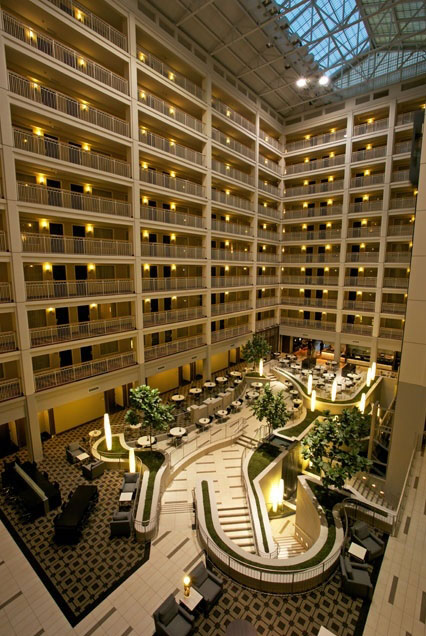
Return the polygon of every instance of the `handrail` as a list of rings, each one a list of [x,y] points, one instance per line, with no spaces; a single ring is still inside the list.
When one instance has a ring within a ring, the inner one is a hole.
[[[143,89],[138,91],[138,101],[149,108],[161,113],[175,123],[177,122],[190,128],[200,133],[204,133],[204,125],[202,121],[195,117],[187,113],[169,102],[167,102],[153,94],[150,93]]]
[[[156,72],[160,74],[170,82],[178,85],[182,88],[203,101],[205,98],[203,89],[198,85],[155,56],[149,51],[139,46],[137,48],[139,61],[145,64]]]
[[[141,219],[150,221],[170,224],[203,228],[204,220],[202,215],[198,215],[188,212],[178,211],[149,206],[141,205],[140,209]]]

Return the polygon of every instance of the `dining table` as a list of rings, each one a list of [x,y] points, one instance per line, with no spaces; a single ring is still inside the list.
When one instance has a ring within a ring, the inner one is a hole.
[[[237,371],[231,371],[229,375],[236,378],[240,378],[242,376],[241,372]]]
[[[172,401],[177,402],[181,402],[185,400],[185,396],[180,394],[176,394],[171,397],[171,399]]]
[[[216,413],[220,418],[224,418],[228,416],[228,411],[224,409],[220,409],[222,410],[218,410]]]
[[[251,385],[254,389],[261,389],[263,387],[263,383],[261,382],[252,382]]]
[[[150,446],[155,443],[155,437],[146,435],[138,438],[137,443],[140,446],[145,448]]]
[[[292,389],[289,391],[290,395],[297,397],[299,394],[298,390],[294,389]]]
[[[259,397],[259,392],[255,391],[248,391],[246,394],[249,399],[255,399]]]
[[[205,417],[203,417],[199,419],[198,422],[202,427],[204,427],[210,424],[210,419]]]
[[[211,381],[206,381],[203,386],[208,389],[212,389],[216,387],[216,383]]]
[[[189,393],[192,395],[200,395],[202,393],[202,389],[197,387],[196,387],[189,389]]]
[[[228,381],[228,378],[224,376],[218,376],[220,377],[216,377],[216,383],[224,384],[225,383]]]

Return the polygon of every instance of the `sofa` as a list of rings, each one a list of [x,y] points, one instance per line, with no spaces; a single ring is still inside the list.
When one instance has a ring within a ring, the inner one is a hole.
[[[91,481],[101,476],[104,472],[106,467],[105,462],[99,460],[82,466],[82,473],[84,477]]]
[[[121,492],[129,492],[133,493],[138,489],[139,473],[125,473],[123,479],[121,487]]]
[[[156,632],[159,636],[187,636],[192,630],[194,620],[193,616],[176,602],[175,597],[171,594],[153,614],[155,624]]]
[[[370,562],[382,555],[384,553],[385,545],[383,541],[374,533],[368,524],[362,521],[357,521],[352,527],[351,532],[353,540],[358,543],[367,550],[366,560]]]
[[[203,563],[199,563],[191,572],[189,575],[191,579],[192,587],[203,596],[203,603],[205,612],[209,611],[211,607],[215,604],[222,594],[223,588],[223,581],[209,570],[206,567]]]
[[[71,442],[66,448],[66,456],[68,461],[72,464],[74,464],[78,462],[77,456],[81,454],[82,453],[87,453],[87,451],[81,446],[80,446],[79,442]]]
[[[368,564],[360,564],[351,562],[349,558],[340,556],[340,566],[342,578],[342,583],[343,591],[351,596],[372,599],[374,589],[370,579],[369,568]]]
[[[129,537],[131,533],[131,523],[132,515],[131,511],[117,511],[113,513],[112,521],[111,519],[110,524],[110,538],[121,536]]]

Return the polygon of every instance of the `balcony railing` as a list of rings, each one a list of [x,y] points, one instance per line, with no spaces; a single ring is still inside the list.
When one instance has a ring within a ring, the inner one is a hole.
[[[360,150],[352,152],[351,158],[352,162],[356,162],[373,159],[385,157],[387,148],[385,144],[384,146],[378,146],[370,149]]]
[[[59,142],[43,137],[36,136],[14,128],[14,139],[15,147],[24,151],[44,156],[49,158],[63,161],[84,167],[99,171],[111,173],[123,177],[130,177],[131,173],[130,168],[130,164],[124,161],[107,156],[100,153],[83,150],[79,147]]]
[[[413,224],[396,224],[394,225],[389,225],[387,232],[388,236],[399,236],[410,237],[412,236],[414,227]]]
[[[358,136],[376,132],[387,129],[389,125],[389,121],[387,117],[370,123],[365,123],[354,126],[353,131],[353,137]]]
[[[342,214],[343,209],[343,205],[332,205],[326,206],[309,208],[287,209],[284,215],[284,220],[289,220],[299,218],[305,218],[322,217]]]
[[[339,179],[331,182],[311,184],[311,185],[291,187],[286,187],[284,194],[285,197],[289,197],[302,195],[315,194],[343,189],[343,180]]]
[[[243,251],[236,250],[232,251],[228,249],[221,249],[211,248],[211,257],[213,260],[228,261],[253,261],[253,254],[248,251],[247,252]]]
[[[140,168],[140,180],[147,183],[172,190],[188,195],[200,197],[205,197],[204,186],[203,186],[195,182],[177,177],[172,177],[169,175],[158,172],[154,170],[149,170]]]
[[[276,162],[270,159],[265,157],[259,153],[258,161],[259,165],[275,173],[276,174],[281,176],[282,173],[280,165]]]
[[[286,263],[335,263],[340,261],[340,253],[324,252],[326,253],[318,253],[310,254],[306,253],[300,254],[291,254],[285,253],[282,255],[281,262]]]
[[[374,200],[370,201],[355,202],[350,204],[349,209],[349,213],[363,213],[373,211],[381,211],[383,208],[383,200]]]
[[[151,147],[156,149],[201,166],[205,165],[205,162],[203,154],[186,146],[180,144],[163,137],[155,133],[147,131],[144,129],[139,129],[139,141]]]
[[[242,311],[251,310],[252,308],[252,303],[248,300],[241,301],[229,302],[214,304],[211,305],[211,312],[212,316],[234,313]]]
[[[381,230],[381,226],[368,226],[364,227],[352,227],[348,228],[347,233],[347,238],[365,238],[376,237],[380,236]]]
[[[236,207],[245,210],[252,211],[252,204],[249,200],[230,194],[229,195],[219,190],[212,188],[211,192],[211,196],[212,200],[225,204],[229,206]]]
[[[277,230],[273,231],[269,230],[265,230],[261,228],[258,228],[257,234],[257,238],[260,239],[264,239],[270,241],[279,242],[280,240],[280,235],[279,235]]]
[[[266,192],[274,196],[279,197],[281,196],[280,189],[280,187],[263,181],[264,180],[259,179],[258,182],[258,189],[264,192]]]
[[[256,320],[256,331],[263,330],[273,326],[278,326],[279,322],[278,318],[274,316],[275,317],[269,317],[261,318]]]
[[[197,306],[195,307],[191,307],[165,311],[161,311],[143,314],[143,323],[145,328],[151,327],[164,324],[182,322],[205,317],[205,309],[201,306]]]
[[[341,228],[336,228],[334,229],[311,231],[306,230],[304,231],[289,231],[284,234],[285,242],[291,241],[312,240],[319,240],[336,239],[341,237]]]
[[[244,144],[241,143],[223,133],[219,130],[213,127],[212,128],[212,140],[224,146],[228,149],[238,153],[254,161],[255,155],[254,150]]]
[[[228,222],[215,219],[212,219],[212,231],[214,231],[232,234],[236,234],[242,236],[246,236],[253,237],[253,232],[252,228],[248,225],[240,224],[241,223]]]
[[[340,141],[346,137],[346,129],[336,131],[335,133],[326,133],[311,137],[307,139],[287,143],[285,147],[285,152],[292,152],[298,150],[315,147],[316,146],[333,142]]]
[[[233,338],[242,335],[247,334],[251,332],[250,328],[248,324],[243,324],[245,325],[240,325],[216,331],[212,331],[211,336],[212,343],[213,343]]]
[[[385,277],[383,283],[383,287],[392,288],[407,288],[409,279],[408,278],[398,277]]]
[[[402,303],[392,303],[382,302],[382,307],[381,309],[382,313],[388,313],[401,314],[405,315],[407,307],[406,303],[400,302]]]
[[[337,309],[337,299],[314,298],[314,297],[311,298],[291,296],[287,296],[283,295],[281,298],[281,304],[287,305],[302,306],[306,306],[326,308],[330,308]]]
[[[172,355],[206,345],[206,340],[204,335],[199,335],[194,337],[180,339],[170,342],[149,347],[145,347],[144,354],[145,352],[145,362],[146,362],[163,357]]]
[[[386,252],[385,257],[385,262],[390,263],[409,263],[411,259],[411,251],[392,251]]]
[[[350,324],[352,323],[342,323],[342,332],[347,333],[351,333],[370,336],[372,335],[372,325]]]
[[[271,136],[266,133],[261,129],[259,129],[259,138],[266,143],[280,152],[281,152],[281,145],[279,141],[275,138]]]
[[[395,143],[395,154],[398,154],[411,153],[412,145],[412,141],[410,140],[412,139],[404,141]]]
[[[256,308],[258,308],[272,306],[279,304],[279,300],[278,298],[273,296],[273,297],[256,298]]]
[[[156,57],[150,52],[138,46],[137,49],[138,59],[172,83],[176,84],[193,95],[202,100],[204,99],[204,93],[201,87],[173,68],[166,64]]]
[[[133,246],[131,242],[122,240],[109,240],[93,238],[75,237],[42,234],[23,232],[21,235],[23,250],[24,252],[51,253],[62,253],[79,255],[114,256],[131,256],[133,253]]]
[[[281,262],[280,254],[279,253],[262,251],[263,252],[258,251],[256,255],[256,260],[259,262],[264,262],[277,264],[277,263]]]
[[[328,276],[304,276],[290,275],[286,275],[282,277],[281,284],[295,284],[314,285],[316,284],[328,286],[329,285],[333,285],[333,286],[338,284],[338,277]]]
[[[180,212],[154,207],[141,205],[140,212],[141,219],[155,222],[159,222],[174,225],[186,226],[198,228],[203,228],[204,222],[203,217],[190,213]]]
[[[343,309],[347,309],[357,311],[363,311],[374,312],[375,308],[375,301],[368,301],[348,300],[344,300]]]
[[[155,291],[172,291],[179,290],[200,289],[206,287],[204,278],[200,277],[173,277],[168,278],[142,278],[142,292]]]
[[[410,181],[409,180],[409,170],[407,169],[405,170],[397,170],[392,172],[392,176],[391,178],[392,182]]]
[[[136,358],[134,352],[129,352],[83,363],[61,368],[56,370],[40,372],[34,373],[35,385],[36,391],[46,390],[54,387],[82,380],[98,375],[108,373],[128,367],[136,364]]]
[[[79,101],[55,90],[31,81],[20,75],[9,71],[9,90],[14,93],[40,104],[76,118],[82,121],[87,122],[121,135],[129,137],[129,124],[124,120],[111,115],[90,105],[83,101]]]
[[[3,252],[8,250],[7,245],[6,236],[5,232],[1,231],[0,232],[0,252]]]
[[[213,288],[230,287],[248,286],[252,284],[250,276],[211,276],[211,285]]]
[[[270,285],[278,285],[280,282],[279,276],[263,274],[264,275],[257,276],[256,283],[257,286]]]
[[[187,259],[202,259],[206,258],[205,248],[201,246],[184,246],[159,243],[147,243],[141,242],[141,256],[146,257],[176,258]]]
[[[0,402],[1,402],[21,396],[22,392],[20,379],[15,378],[15,379],[0,381]]]
[[[218,99],[212,99],[212,108],[216,111],[225,116],[230,120],[249,131],[252,133],[255,133],[256,128],[255,124],[250,121],[245,117],[240,114],[222,102]]]
[[[39,281],[26,281],[27,300],[50,299],[91,296],[104,296],[119,294],[129,294],[134,292],[134,281],[131,279],[94,279],[92,280],[78,280],[56,281],[51,280]]]
[[[346,277],[344,282],[345,286],[356,287],[377,287],[377,277]]]
[[[51,188],[40,185],[29,184],[18,182],[18,197],[20,201],[30,203],[81,210],[87,212],[112,215],[117,216],[132,217],[132,212],[131,205],[124,201],[88,195],[57,188]]]
[[[367,187],[377,185],[382,185],[384,182],[384,173],[382,174],[377,174],[364,176],[356,177],[351,178],[350,183],[350,188]]]
[[[11,332],[4,332],[0,334],[0,352],[3,353],[9,351],[13,351],[17,349],[16,340],[16,336],[14,332],[10,331]]]
[[[362,251],[360,252],[347,252],[345,258],[346,262],[379,262],[379,252],[372,252]]]
[[[295,164],[291,164],[287,165],[284,172],[287,176],[289,175],[308,172],[311,172],[315,170],[324,169],[337,166],[344,164],[345,160],[345,155],[341,154],[334,157],[327,158],[321,159],[315,159],[308,162],[304,162]]]
[[[282,214],[279,209],[273,208],[268,206],[258,205],[258,213],[262,216],[264,216],[278,220],[282,220]]]
[[[10,283],[6,282],[0,282],[0,302],[10,302],[12,301],[11,288]]]
[[[379,333],[379,337],[387,338],[397,340],[401,340],[403,336],[403,329],[380,327]]]
[[[304,327],[325,330],[335,332],[335,323],[330,321],[331,322],[313,320],[305,319],[300,319],[281,316],[280,323],[283,325],[293,327]]]
[[[398,198],[391,198],[389,204],[389,209],[408,209],[415,208],[416,204],[416,197],[402,197]]]
[[[109,24],[91,12],[84,6],[73,0],[48,0],[54,5],[74,18],[78,21],[108,40],[120,48],[127,51],[127,37]]]
[[[241,182],[249,185],[253,185],[254,181],[253,177],[249,174],[242,171],[234,168],[215,159],[212,159],[212,170],[221,174],[229,178],[237,180]]]
[[[145,106],[160,113],[176,123],[184,125],[200,133],[205,129],[202,121],[158,97],[142,89],[138,91],[138,101]]]
[[[396,120],[396,124],[397,126],[402,125],[413,123],[415,111],[411,111],[409,112],[398,114]]]
[[[3,30],[13,37],[23,42],[41,52],[52,57],[66,65],[122,93],[128,94],[128,81],[124,78],[116,74],[73,49],[51,38],[18,20],[6,12],[1,12]]]
[[[96,337],[103,336],[115,333],[130,331],[135,329],[135,319],[131,316],[105,320],[98,320],[54,326],[49,326],[30,329],[31,346],[36,347],[50,345],[57,343]]]

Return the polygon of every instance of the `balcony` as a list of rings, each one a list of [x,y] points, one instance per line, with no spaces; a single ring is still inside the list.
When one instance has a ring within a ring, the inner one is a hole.
[[[364,176],[356,177],[351,178],[350,183],[350,188],[369,187],[379,185],[383,185],[384,181],[384,173],[382,174],[377,174]]]
[[[391,181],[394,182],[402,182],[409,181],[409,170],[407,169],[405,170],[397,170],[392,172]]]
[[[263,228],[258,228],[257,234],[257,238],[260,239],[264,239],[268,241],[280,242],[280,236],[278,232],[278,230],[273,231],[267,230],[261,229]]]
[[[190,80],[185,76],[163,62],[148,51],[138,46],[137,49],[137,53],[139,61],[145,64],[154,71],[159,74],[173,84],[177,85],[201,100],[204,100],[204,93],[201,87]]]
[[[211,276],[211,284],[212,288],[233,287],[237,287],[248,286],[252,285],[251,278],[248,276]]]
[[[94,279],[92,280],[79,280],[57,281],[50,280],[40,281],[26,281],[27,300],[52,299],[92,296],[106,296],[120,294],[129,294],[134,292],[134,283],[133,279]]]
[[[380,327],[379,333],[379,337],[384,338],[386,338],[394,340],[402,340],[403,336],[403,329]]]
[[[316,285],[333,286],[338,284],[338,277],[326,276],[298,276],[288,275],[282,277],[281,284],[293,284]]]
[[[284,238],[285,242],[291,241],[318,240],[324,240],[341,239],[341,228],[336,228],[334,229],[311,231],[306,230],[298,232],[294,231],[284,233]]]
[[[396,123],[397,126],[409,124],[413,123],[415,111],[411,111],[411,112],[402,113],[398,115],[397,114]]]
[[[280,254],[276,253],[268,252],[257,252],[256,257],[257,262],[264,262],[276,264],[281,262]]]
[[[407,278],[399,277],[385,277],[383,283],[383,287],[388,288],[399,288],[403,289],[408,288],[408,282],[409,280],[407,276]]]
[[[145,292],[156,291],[160,292],[165,291],[171,291],[197,289],[205,288],[205,280],[201,277],[177,277],[171,278],[142,278],[142,291]]]
[[[173,225],[187,226],[197,228],[204,229],[203,225],[204,223],[203,217],[190,213],[179,212],[160,208],[142,205],[140,208],[140,215],[142,220],[163,223]]]
[[[15,38],[23,42],[36,50],[54,58],[64,64],[115,90],[128,95],[128,81],[123,77],[116,74],[73,49],[45,35],[31,27],[19,21],[9,14],[3,11],[1,12],[2,22],[2,27],[5,32]]]
[[[206,259],[206,252],[204,247],[198,246],[184,246],[160,243],[147,243],[141,242],[141,257],[149,257],[179,259]]]
[[[315,136],[309,137],[309,139],[305,139],[293,142],[290,142],[285,145],[285,152],[291,152],[295,151],[314,147],[320,145],[338,141],[343,140],[346,136],[346,129],[342,129],[337,131],[333,133],[326,133]]]
[[[248,185],[253,186],[254,180],[252,176],[240,170],[233,168],[226,164],[215,159],[212,159],[212,170],[221,174],[228,178],[230,178],[239,181]]]
[[[284,194],[285,197],[302,196],[327,192],[343,189],[343,178],[338,180],[324,183],[318,183],[304,186],[286,187]]]
[[[412,146],[412,142],[411,139],[409,140],[395,143],[395,154],[398,154],[411,153]]]
[[[376,287],[378,282],[376,277],[345,277],[344,285],[351,287]]]
[[[370,252],[362,251],[360,252],[347,252],[345,258],[345,262],[360,262],[377,263],[379,260],[379,252]]]
[[[411,238],[413,234],[414,226],[408,223],[409,224],[397,224],[388,226],[387,235],[390,236],[394,236]]]
[[[231,121],[245,129],[254,134],[256,130],[255,124],[250,121],[246,118],[228,106],[218,99],[212,98],[212,108],[217,112],[224,116]]]
[[[353,131],[353,137],[359,136],[367,134],[373,133],[387,129],[389,125],[389,121],[387,117],[370,123],[365,123],[354,126]]]
[[[270,327],[276,326],[280,323],[279,322],[278,318],[274,317],[269,317],[265,318],[261,318],[257,320],[256,321],[256,331],[263,330],[264,330]]]
[[[133,253],[133,246],[131,242],[122,240],[110,240],[90,238],[63,236],[23,232],[21,235],[23,251],[34,253],[61,253],[77,255],[112,256],[131,256]]]
[[[269,218],[272,218],[276,220],[282,220],[282,212],[278,209],[267,206],[262,205],[258,205],[258,214],[262,216],[265,216]]]
[[[140,168],[140,180],[145,183],[176,191],[183,194],[192,196],[203,197],[205,196],[205,188],[201,185],[195,182],[177,177],[172,177],[169,175],[153,170],[148,170]]]
[[[392,303],[382,302],[382,306],[381,311],[383,313],[388,313],[405,315],[407,307],[406,303]]]
[[[416,207],[416,197],[399,197],[397,198],[391,198],[389,204],[389,210],[400,209],[411,209]]]
[[[51,188],[40,185],[35,185],[18,182],[18,199],[23,202],[85,211],[86,212],[126,217],[132,217],[132,212],[131,205],[125,201],[88,195],[57,188]]]
[[[293,327],[303,327],[335,332],[335,322],[330,322],[313,320],[305,319],[301,319],[285,317],[281,317],[280,321],[281,325]]]
[[[374,200],[370,201],[366,201],[350,203],[349,208],[349,213],[365,213],[373,211],[381,211],[383,208],[383,200]]]
[[[269,170],[280,176],[281,176],[282,173],[280,165],[276,162],[259,154],[258,159],[259,166],[261,166],[268,170]]]
[[[119,370],[136,364],[136,358],[134,352],[129,352],[93,361],[61,368],[56,370],[34,373],[35,386],[36,392],[45,390],[66,384],[82,380],[95,376]]]
[[[403,263],[408,264],[411,260],[411,251],[389,251],[391,252],[386,252],[385,257],[385,263]]]
[[[343,309],[349,310],[353,310],[359,312],[375,312],[375,301],[368,301],[348,300],[344,300],[343,305]]]
[[[205,309],[201,306],[183,308],[174,310],[153,312],[143,314],[143,323],[145,328],[171,323],[174,323],[194,320],[205,317]]]
[[[18,129],[14,128],[14,144],[16,148],[52,159],[58,160],[98,171],[107,172],[121,177],[125,177],[129,178],[131,176],[130,163],[96,152],[87,151],[73,145],[70,145],[27,133]]]
[[[284,294],[281,298],[281,304],[287,305],[298,306],[304,306],[337,309],[337,299],[314,298],[286,296]]]
[[[216,220],[218,219],[212,219],[212,231],[220,232],[228,234],[234,234],[238,235],[243,236],[253,237],[253,231],[250,226],[238,223]]]
[[[369,226],[365,227],[352,227],[348,228],[347,233],[347,238],[369,238],[376,237],[380,236],[381,230],[381,226]]]
[[[211,315],[214,316],[232,313],[235,313],[252,309],[252,303],[248,300],[243,300],[245,301],[240,301],[220,303],[211,305]]]
[[[232,207],[235,207],[252,212],[252,203],[248,200],[234,195],[228,194],[219,190],[212,188],[211,192],[211,196],[212,200],[225,204]]]
[[[243,156],[252,160],[255,158],[255,154],[253,150],[249,147],[226,135],[216,128],[212,127],[212,140],[227,148],[227,149],[238,153]]]
[[[271,306],[275,306],[279,304],[279,299],[275,297],[266,297],[264,298],[257,298],[256,301],[256,309],[259,308],[267,307]]]
[[[205,166],[205,159],[203,154],[190,148],[163,137],[155,133],[139,129],[139,141],[151,147],[172,155],[176,157],[201,166]]]
[[[145,106],[161,114],[170,120],[174,124],[183,125],[199,133],[203,133],[204,129],[204,126],[202,121],[171,104],[143,90],[138,91],[138,101]]]
[[[242,335],[251,333],[251,330],[248,324],[244,324],[233,327],[227,328],[220,330],[211,332],[211,339],[212,343],[234,338]]]
[[[16,334],[11,331],[9,332],[4,332],[0,334],[0,353],[2,353],[11,351],[15,351],[17,349],[16,338]]]
[[[261,129],[259,129],[259,138],[273,148],[280,152],[282,151],[280,141],[272,137],[266,133]]]
[[[12,302],[11,288],[10,283],[6,282],[0,282],[0,302],[4,302],[9,303],[7,302]]]
[[[300,254],[291,254],[283,253],[281,261],[283,263],[338,263],[340,260],[340,253],[334,253],[327,252],[323,253],[311,254],[306,253]]]
[[[258,182],[258,189],[262,191],[272,195],[272,196],[279,197],[281,196],[280,187],[275,185],[271,184],[259,179]]]
[[[253,261],[253,255],[248,251],[240,251],[236,250],[232,251],[228,249],[221,249],[211,248],[211,257],[213,260],[226,261]]]
[[[49,326],[30,329],[31,347],[39,347],[64,342],[102,336],[134,330],[135,328],[135,319],[131,316],[105,320],[98,320],[54,326]]]
[[[386,152],[387,148],[385,144],[384,146],[379,146],[372,148],[369,150],[363,150],[353,151],[351,156],[351,160],[353,163],[361,161],[377,159],[378,158],[382,158],[386,156]]]
[[[174,341],[149,347],[145,347],[144,354],[145,352],[145,363],[162,357],[169,356],[185,351],[197,348],[206,345],[206,340],[204,335],[199,335],[194,337],[178,339]]]
[[[295,164],[290,164],[286,166],[284,174],[288,176],[290,175],[315,171],[313,170],[326,169],[332,167],[339,166],[345,163],[345,156],[346,155],[342,154],[337,156],[323,159],[318,159],[312,160],[308,162],[303,162]]]
[[[49,0],[50,2],[73,18],[120,48],[127,51],[127,37],[122,33],[111,26],[103,20],[91,12],[84,6],[73,0]]]
[[[20,379],[12,379],[8,380],[0,381],[0,402],[1,402],[21,396],[22,392]]]
[[[257,286],[270,285],[278,285],[280,282],[279,276],[271,275],[260,275],[262,276],[257,276],[256,283]]]
[[[324,217],[336,215],[341,215],[343,210],[343,205],[331,205],[327,206],[307,208],[290,209],[285,211],[284,220],[288,220],[302,218],[307,218]]]
[[[366,325],[346,323],[342,323],[342,333],[350,333],[368,336],[372,336],[372,325]]]
[[[0,252],[4,252],[8,250],[7,245],[6,235],[5,232],[1,231],[0,232]]]
[[[79,101],[55,90],[30,81],[21,75],[8,71],[9,83],[9,90],[36,103],[43,105],[83,121],[100,127],[123,136],[129,137],[129,124],[124,120],[111,115],[101,110],[95,108],[83,101]]]

